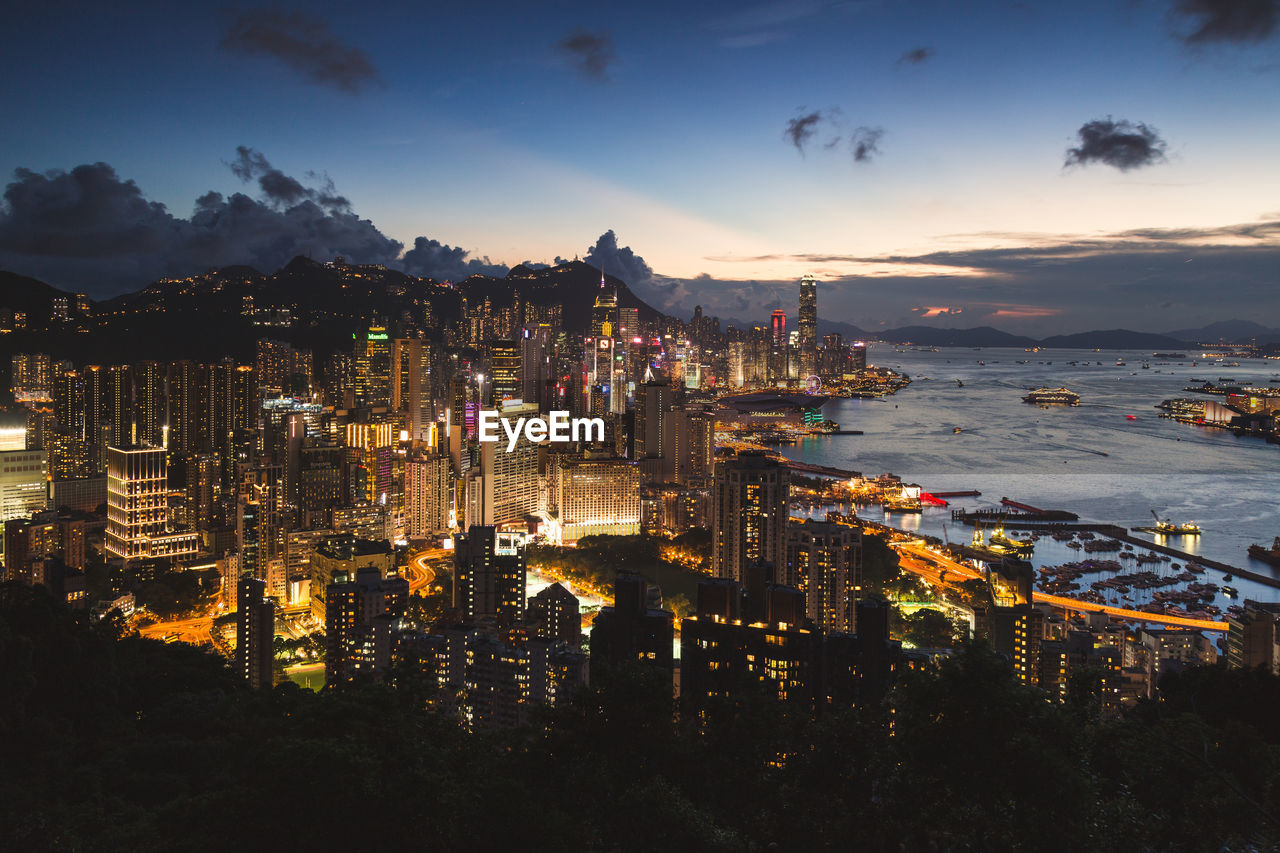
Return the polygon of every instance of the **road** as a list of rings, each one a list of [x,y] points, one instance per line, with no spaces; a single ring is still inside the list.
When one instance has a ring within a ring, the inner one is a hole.
[[[410,560],[406,569],[406,576],[410,583],[410,592],[414,593],[422,591],[436,581],[436,571],[429,563],[450,557],[452,552],[447,549],[435,548],[417,553]]]
[[[142,628],[138,631],[142,636],[153,639],[163,639],[172,635],[177,635],[175,639],[194,645],[212,645],[212,639],[211,630],[214,618],[210,616],[201,616],[192,618],[156,623]]]
[[[953,582],[981,578],[980,572],[928,548],[917,541],[891,543],[899,555],[901,567],[924,578],[933,585],[944,588]],[[1229,623],[1224,622],[1161,614],[1097,604],[1033,591],[1032,601],[1078,612],[1104,613],[1113,618],[1159,624],[1215,632],[1227,632]],[[945,582],[942,576],[945,571]]]

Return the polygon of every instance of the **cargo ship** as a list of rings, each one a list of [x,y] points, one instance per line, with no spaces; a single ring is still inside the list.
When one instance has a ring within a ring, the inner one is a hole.
[[[1024,402],[1033,404],[1044,405],[1050,404],[1075,406],[1079,404],[1080,399],[1079,395],[1065,388],[1052,389],[1046,388],[1032,389],[1029,394],[1022,398]]]
[[[1248,549],[1248,555],[1252,558],[1265,562],[1271,565],[1280,565],[1280,537],[1276,537],[1270,550],[1261,545],[1255,544],[1250,545]]]
[[[1015,539],[1006,535],[1002,520],[991,530],[989,541],[993,547],[1002,548],[1010,552],[1018,554],[1030,554],[1033,550],[1035,545],[1031,541]]]

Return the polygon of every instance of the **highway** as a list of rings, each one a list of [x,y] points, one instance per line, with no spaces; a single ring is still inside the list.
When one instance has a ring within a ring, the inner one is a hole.
[[[1062,596],[1033,592],[1032,601],[1078,612],[1103,613],[1113,618],[1131,621],[1138,621],[1213,632],[1227,632],[1229,623],[1162,614],[1086,602]],[[918,542],[891,542],[898,552],[902,568],[922,577],[933,585],[945,588],[950,582],[981,578],[982,573],[928,548]]]
[[[410,583],[410,593],[420,592],[436,581],[436,571],[429,563],[448,558],[453,554],[449,549],[435,548],[417,553],[410,560],[406,569],[406,576]]]

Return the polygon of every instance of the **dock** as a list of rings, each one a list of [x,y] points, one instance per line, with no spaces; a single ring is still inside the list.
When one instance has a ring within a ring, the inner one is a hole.
[[[792,471],[842,479],[849,479],[856,478],[861,476],[859,472],[812,464],[784,458],[780,460]]]

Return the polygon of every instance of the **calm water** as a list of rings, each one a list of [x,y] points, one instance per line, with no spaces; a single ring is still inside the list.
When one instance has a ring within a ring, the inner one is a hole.
[[[1227,367],[1215,361],[1153,359],[1150,352],[1059,350],[1030,353],[1014,349],[899,351],[893,345],[872,345],[868,361],[907,373],[914,382],[898,394],[878,400],[833,400],[824,409],[825,416],[865,435],[812,438],[781,450],[791,457],[874,475],[889,471],[930,491],[980,490],[981,498],[952,499],[952,508],[993,508],[1006,496],[1038,507],[1071,510],[1087,520],[1133,527],[1153,524],[1151,509],[1176,522],[1194,520],[1204,529],[1202,537],[1169,537],[1169,546],[1274,576],[1278,571],[1248,557],[1246,547],[1255,542],[1268,545],[1280,531],[1280,446],[1158,417],[1157,405],[1166,398],[1203,396],[1182,390],[1194,379],[1230,378],[1262,385],[1280,384],[1280,361],[1239,360],[1240,367]],[[928,509],[919,517],[895,515],[890,523],[938,536],[967,539],[973,530],[950,524],[950,509]],[[1029,387],[1066,387],[1081,395],[1080,406],[1040,408],[1020,401]],[[1083,553],[1043,539],[1037,545],[1037,565],[1083,559]],[[1237,578],[1241,596],[1267,601],[1280,600],[1280,590]],[[1203,577],[1222,584],[1216,571]]]

